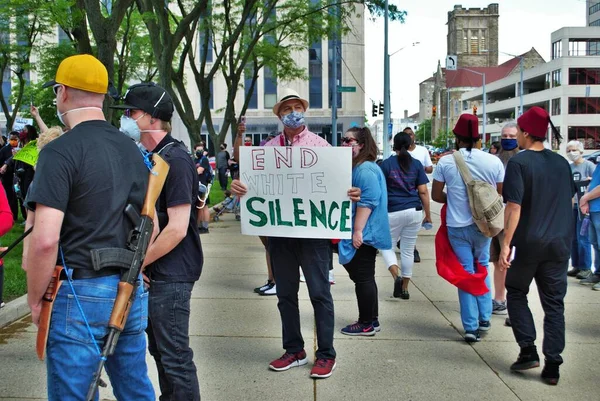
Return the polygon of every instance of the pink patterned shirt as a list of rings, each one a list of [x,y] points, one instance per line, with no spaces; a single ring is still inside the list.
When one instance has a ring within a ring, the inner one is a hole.
[[[277,136],[270,141],[263,146],[296,146],[319,147],[327,147],[331,146],[326,140],[311,132],[310,132],[306,126],[304,126],[304,130],[299,134],[294,137],[292,143],[288,145],[286,138],[283,133]]]

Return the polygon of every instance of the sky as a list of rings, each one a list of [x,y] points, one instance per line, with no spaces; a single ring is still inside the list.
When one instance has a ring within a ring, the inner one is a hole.
[[[433,75],[437,68],[438,59],[445,66],[447,42],[447,13],[454,8],[454,4],[460,4],[465,8],[484,8],[491,3],[499,3],[499,51],[515,54],[522,54],[534,47],[546,61],[550,61],[550,36],[552,32],[566,26],[585,26],[587,9],[585,0],[453,0],[416,0],[408,1],[390,0],[390,4],[395,4],[408,13],[404,24],[389,21],[389,55],[403,47],[405,48],[390,58],[390,89],[392,118],[402,118],[406,108],[410,115],[419,112],[419,83]],[[365,109],[371,122],[376,119],[370,117],[372,100],[377,103],[383,100],[383,76],[384,26],[383,18],[373,21],[366,17],[365,24],[365,80]],[[500,54],[498,63],[502,63],[512,57]],[[410,45],[415,42],[421,42],[415,46]]]

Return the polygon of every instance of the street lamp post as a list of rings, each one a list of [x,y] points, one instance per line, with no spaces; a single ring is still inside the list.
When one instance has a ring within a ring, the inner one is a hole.
[[[482,85],[483,111],[482,120],[483,118],[482,127],[482,131],[483,141],[485,141],[486,127],[487,122],[486,107],[487,100],[486,93],[486,82],[485,73],[483,73],[469,69],[465,68],[460,68],[462,69],[476,74],[481,76],[482,78]]]
[[[383,158],[386,159],[390,156],[388,127],[390,120],[390,106],[389,102],[390,98],[390,87],[389,64],[388,41],[389,6],[388,0],[385,0],[384,25],[384,97],[383,95],[384,103],[384,119],[382,140],[383,152]]]
[[[387,24],[388,20],[386,14],[385,27],[384,54],[384,116],[383,139],[383,158],[386,159],[390,156],[389,135],[389,126],[391,118],[391,107],[390,84],[390,58],[408,46],[403,47],[390,54],[388,52],[388,28]],[[421,43],[419,42],[413,42],[410,46],[415,46]],[[387,14],[388,4],[386,0],[386,12]]]

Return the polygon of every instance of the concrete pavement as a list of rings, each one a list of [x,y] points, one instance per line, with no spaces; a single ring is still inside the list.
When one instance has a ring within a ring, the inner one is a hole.
[[[478,343],[472,346],[463,342],[456,289],[437,275],[434,262],[433,236],[439,221],[431,232],[421,232],[418,242],[422,262],[415,265],[413,283],[410,288],[411,299],[407,301],[391,298],[393,282],[384,266],[382,258],[378,258],[377,279],[379,290],[381,332],[370,338],[347,337],[339,333],[339,329],[356,320],[358,314],[353,284],[342,267],[336,263],[334,271],[337,283],[332,287],[336,316],[335,346],[338,354],[337,369],[330,379],[315,381],[309,378],[316,345],[315,328],[311,305],[305,285],[301,285],[300,298],[302,326],[310,365],[279,373],[268,371],[268,363],[282,354],[280,322],[275,297],[261,297],[251,291],[266,279],[263,247],[258,238],[241,236],[239,224],[229,213],[218,223],[211,224],[210,234],[202,236],[205,258],[204,272],[193,293],[190,332],[203,399],[208,401],[267,400],[495,400],[600,400],[597,373],[600,369],[600,294],[570,279],[566,305],[567,341],[559,386],[550,388],[539,380],[540,368],[520,374],[510,373],[509,366],[517,358],[518,350],[511,329],[503,326],[504,317],[493,316],[491,331]],[[45,367],[34,355],[35,327],[25,318],[0,331],[0,400],[45,400]],[[531,300],[539,334],[538,347],[541,348],[543,316],[535,288],[532,287]],[[158,389],[157,378],[153,360],[148,356],[150,376]],[[101,392],[101,399],[113,400],[112,392],[108,389]]]

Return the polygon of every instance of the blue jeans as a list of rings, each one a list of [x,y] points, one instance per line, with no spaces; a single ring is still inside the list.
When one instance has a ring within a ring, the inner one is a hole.
[[[55,300],[47,345],[47,384],[49,401],[65,401],[85,399],[92,377],[96,370],[99,360],[99,355],[93,343],[72,293],[69,283],[64,281]],[[144,331],[147,324],[148,296],[139,280],[135,301],[131,308],[125,328],[121,334],[114,354],[107,359],[105,367],[114,390],[115,398],[122,400],[155,400],[155,393],[148,376],[146,361],[146,337]],[[92,332],[100,348],[102,348],[119,281],[118,275],[97,278],[74,280],[74,288]]]
[[[586,236],[581,236],[580,233],[582,221],[579,217],[580,214],[578,209],[573,209],[574,219],[574,232],[571,249],[571,263],[573,267],[582,270],[591,270],[591,246],[589,238],[589,234]],[[588,232],[593,230],[591,225]]]
[[[151,279],[149,291],[149,321],[147,330],[150,354],[154,357],[157,367],[161,392],[160,401],[200,401],[200,391],[196,367],[193,361],[193,352],[189,345],[190,300],[194,282],[172,282],[156,281]]]
[[[600,212],[590,212],[590,223],[589,227],[588,236],[589,241],[594,249],[595,260],[594,262],[595,274],[600,275],[600,249],[599,245],[600,231]]]
[[[460,263],[462,264],[466,271],[472,274],[475,273],[475,259],[487,269],[489,264],[489,252],[491,239],[484,236],[480,231],[475,224],[465,227],[448,227],[449,241]],[[492,313],[492,296],[490,291],[483,295],[479,296],[475,296],[459,289],[458,291],[461,317],[462,323],[465,331],[474,331],[478,330],[480,321],[489,321]],[[485,281],[487,286],[491,289],[491,280],[489,271]]]

